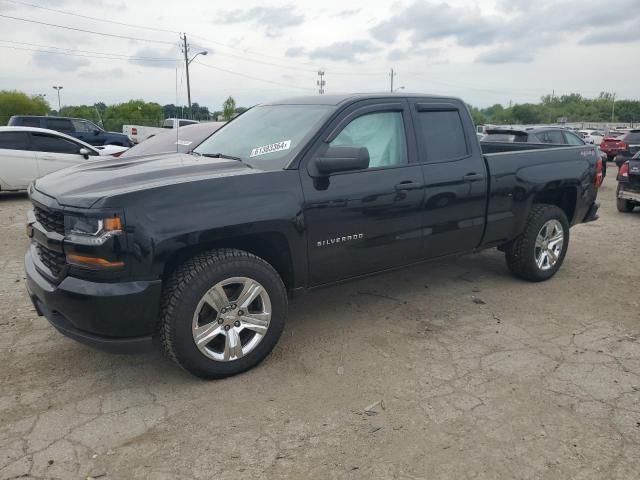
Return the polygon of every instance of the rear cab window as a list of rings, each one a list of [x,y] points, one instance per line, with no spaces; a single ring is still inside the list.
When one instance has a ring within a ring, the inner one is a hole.
[[[419,106],[416,115],[417,122],[416,127],[416,133],[421,149],[421,163],[438,163],[458,160],[469,155],[470,151],[461,117],[457,109],[435,110],[429,110],[429,105]]]

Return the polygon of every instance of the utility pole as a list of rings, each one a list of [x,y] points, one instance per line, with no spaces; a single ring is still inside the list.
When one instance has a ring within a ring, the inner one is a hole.
[[[390,73],[390,92],[393,92],[394,90],[393,83],[394,85],[394,77],[398,74],[393,70],[395,69],[391,68]]]
[[[192,107],[191,100],[190,84],[189,67],[190,63],[192,63],[198,55],[207,55],[209,51],[205,50],[198,51],[190,60],[188,57],[190,47],[187,41],[187,37],[185,32],[182,37],[183,43],[182,49],[184,54],[185,67],[186,73],[187,89],[188,101],[189,115],[192,116],[191,105]]]
[[[612,99],[612,109],[611,120],[612,124],[614,122],[615,114],[615,102],[616,94],[614,91]]]
[[[58,114],[60,114],[61,107],[60,90],[64,89],[63,88],[63,86],[53,86],[52,88],[57,91],[58,103]]]
[[[326,83],[324,79],[325,72],[323,70],[319,70],[317,73],[319,78],[317,81],[317,85],[319,88],[319,94],[321,95],[325,93],[324,87]]]
[[[183,44],[183,49],[185,65],[186,73],[187,90],[189,114],[191,114],[191,99],[190,86],[189,67],[189,63],[188,54],[189,50],[186,33],[182,36]]]

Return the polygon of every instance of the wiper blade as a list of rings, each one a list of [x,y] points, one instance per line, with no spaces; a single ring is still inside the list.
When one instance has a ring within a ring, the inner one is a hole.
[[[222,153],[215,153],[211,154],[205,153],[199,155],[210,158],[221,158],[235,160],[242,162],[244,161],[242,158],[224,154]]]

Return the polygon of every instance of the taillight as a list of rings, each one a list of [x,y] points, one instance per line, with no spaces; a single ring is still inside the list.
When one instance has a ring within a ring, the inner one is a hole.
[[[624,142],[619,142],[617,146],[621,149],[624,150],[628,150],[629,146]]]
[[[629,162],[625,162],[620,168],[618,174],[618,176],[628,178],[629,174]]]
[[[137,135],[137,128],[132,128],[131,130],[131,134],[133,135]]]
[[[602,185],[603,179],[603,162],[601,158],[596,159],[596,170],[595,183],[595,187],[598,188]]]

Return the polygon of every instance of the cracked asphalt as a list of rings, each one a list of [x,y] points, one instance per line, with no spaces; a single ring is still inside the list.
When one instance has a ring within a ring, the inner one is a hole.
[[[201,382],[158,355],[116,356],[94,351],[61,336],[33,311],[25,291],[21,259],[28,243],[23,230],[28,201],[23,195],[0,195],[0,478],[200,479],[276,478],[307,479],[640,479],[640,263],[638,256],[640,213],[622,214],[615,211],[613,167],[600,194],[601,220],[572,229],[568,256],[557,277],[543,284],[530,284],[511,278],[498,251],[444,260],[308,294],[293,301],[289,321],[279,345],[263,364],[248,373],[221,381]]]

